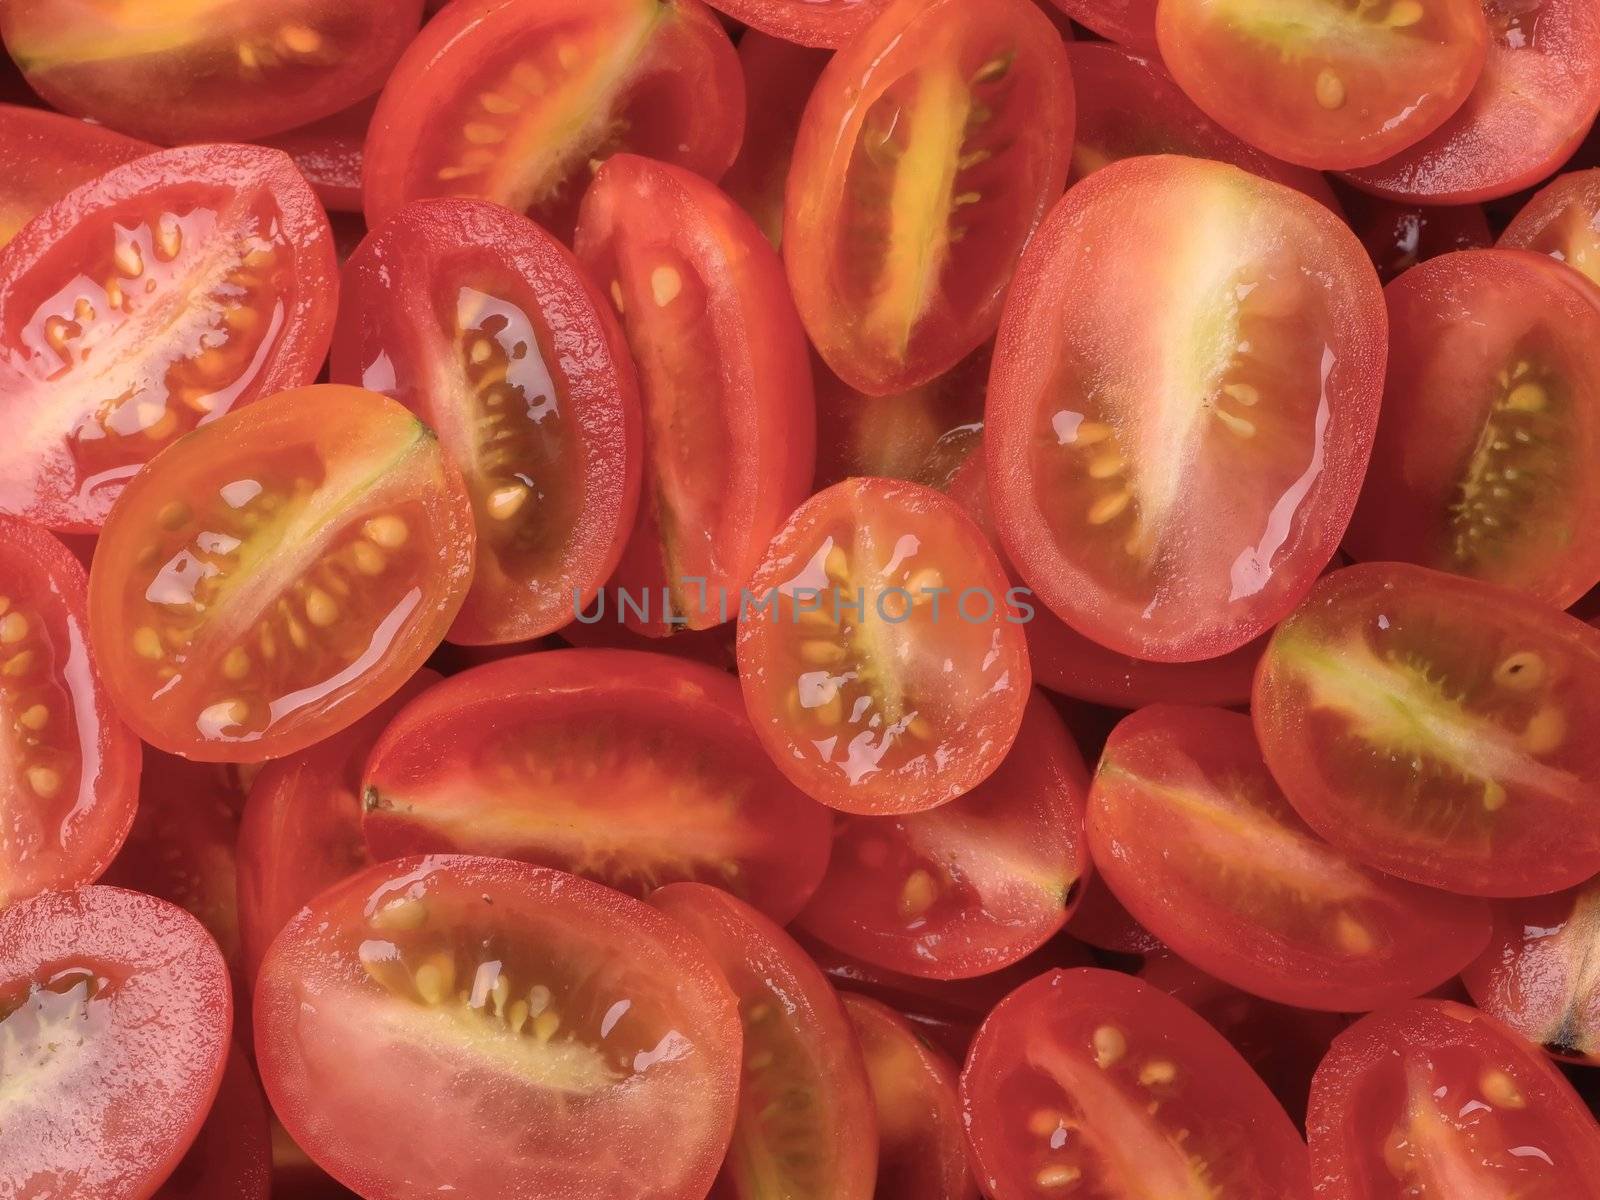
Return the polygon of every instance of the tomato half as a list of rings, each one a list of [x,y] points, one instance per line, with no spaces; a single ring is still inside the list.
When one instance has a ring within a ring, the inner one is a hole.
[[[1515,1197],[1519,1200],[1590,1200],[1600,1192],[1600,1130],[1571,1087],[1540,1054],[1491,1017],[1449,1001],[1421,1000],[1367,1016],[1338,1037],[1314,1079],[1308,1123],[1317,1195],[1332,1200],[1475,1200],[1479,1197]]]
[[[90,625],[109,689],[125,720],[153,746],[197,760],[255,762],[293,753],[355,722],[410,678],[436,646],[461,605],[474,568],[471,511],[464,485],[432,434],[410,413],[385,397],[353,388],[323,385],[280,394],[203,428],[166,450],[128,486],[106,523],[90,578]]]
[[[569,235],[593,165],[622,149],[668,161],[715,179],[728,169],[738,152],[743,130],[743,83],[736,52],[714,15],[697,0],[466,0],[431,21],[402,57],[382,94],[365,148],[364,193],[367,220],[375,228],[411,199],[455,195],[488,199],[531,216],[559,237]]]
[[[1257,677],[1252,714],[1265,758],[1289,802],[1318,833],[1359,860],[1405,879],[1466,894],[1497,896],[1538,895],[1575,885],[1600,871],[1600,827],[1593,818],[1600,795],[1600,749],[1585,734],[1600,717],[1600,630],[1506,589],[1409,565],[1363,564],[1328,575],[1274,634]]]
[[[370,388],[399,401],[430,425],[469,484],[480,555],[472,589],[448,636],[472,644],[529,641],[566,624],[594,595],[616,566],[636,515],[640,476],[641,434],[637,387],[627,346],[607,304],[565,247],[532,222],[497,205],[471,200],[438,199],[409,204],[368,237],[347,264],[331,366],[333,381]]]
[[[268,1200],[271,1183],[271,1146],[266,1103],[254,1072],[244,1054],[236,1047],[230,1051],[215,1102],[190,1149],[151,1200]]]
[[[861,35],[889,4],[890,0],[708,0],[713,7],[762,34],[806,47],[834,48],[846,45]]]
[[[968,1136],[979,1183],[994,1200],[1042,1200],[1076,1190],[1090,1195],[1192,1198],[1230,1196],[1309,1200],[1307,1152],[1288,1116],[1254,1072],[1210,1025],[1175,999],[1131,977],[1093,968],[1048,973],[1018,989],[999,1004],[978,1033],[962,1075],[961,1092]]]
[[[225,964],[203,927],[190,915],[164,901],[118,888],[90,887],[73,892],[43,894],[0,911],[0,1044],[5,1046],[6,1089],[0,1090],[0,1195],[26,1200],[88,1200],[149,1196],[172,1171],[194,1140],[216,1096],[229,1050],[232,1002]]]
[[[1388,283],[1417,264],[1453,251],[1486,248],[1495,242],[1484,209],[1476,204],[1445,206],[1398,203],[1369,195],[1342,186],[1338,198],[1348,221],[1367,250],[1382,282]]]
[[[1096,868],[1129,911],[1167,945],[1198,967],[1246,991],[1301,1008],[1359,1012],[1416,996],[1454,976],[1481,951],[1489,935],[1490,915],[1485,902],[1433,891],[1370,871],[1314,835],[1289,805],[1268,773],[1247,716],[1223,710],[1155,705],[1124,718],[1107,742],[1090,794],[1088,835]]]
[[[1157,0],[1049,0],[1058,8],[1084,27],[1113,42],[1128,46],[1142,53],[1157,52],[1156,33]]]
[[[746,718],[736,680],[724,672],[674,657],[621,650],[566,650],[513,657],[456,675],[413,701],[393,720],[371,754],[363,777],[364,833],[374,859],[443,851],[489,854],[567,870],[639,896],[664,883],[698,879],[733,891],[782,922],[790,921],[819,885],[829,855],[830,813],[785,781],[769,761]]]
[[[1593,283],[1600,284],[1600,167],[1560,175],[1531,198],[1504,230],[1497,244],[1504,248],[1525,249],[1550,256],[1577,270]]]
[[[735,1000],[713,961],[691,935],[648,906],[584,879],[524,864],[467,855],[403,859],[369,868],[322,894],[279,935],[262,966],[255,999],[257,1058],[271,1103],[290,1135],[329,1173],[363,1195],[412,1200],[452,1191],[465,1196],[626,1196],[644,1200],[694,1200],[705,1195],[727,1148],[734,1119],[741,1042]]]
[[[1091,873],[1086,879],[1078,905],[1067,924],[1067,933],[1088,945],[1114,954],[1144,956],[1165,952],[1167,948],[1156,936],[1142,926],[1127,910],[1098,873]]]
[[[867,395],[891,394],[927,382],[948,370],[993,335],[1007,285],[1024,245],[1064,186],[1073,142],[1074,102],[1070,68],[1061,36],[1031,0],[992,0],[976,6],[961,0],[895,0],[871,27],[828,63],[806,108],[791,164],[784,222],[783,251],[800,314],[820,354],[839,377]]]
[[[645,431],[644,498],[635,530],[612,582],[619,595],[657,595],[664,601],[634,627],[663,636],[682,624],[698,629],[724,623],[780,524],[808,493],[815,465],[815,413],[807,344],[777,255],[752,220],[715,186],[684,169],[621,153],[600,167],[580,210],[575,250],[590,275],[612,298],[638,367]]]
[[[0,247],[34,217],[74,189],[117,166],[157,150],[156,146],[59,113],[0,104]]]
[[[320,368],[331,334],[338,284],[328,221],[311,190],[286,156],[260,147],[205,147],[163,151],[115,168],[73,191],[34,219],[0,253],[0,376],[13,371],[17,380],[0,390],[0,509],[67,531],[94,532],[129,479],[155,454],[179,436],[263,395],[310,382]]]
[[[134,822],[139,785],[140,751],[138,740],[115,714],[89,643],[84,569],[59,540],[33,526],[0,515],[0,728],[4,728],[0,785],[0,908],[42,890],[68,888],[93,881],[111,864]]]
[[[301,125],[347,107],[376,90],[419,26],[423,0],[276,0],[272,4],[237,3],[227,0],[62,0],[44,7],[23,1],[0,4],[0,36],[32,86],[56,108],[156,142],[170,143],[252,138]]]
[[[738,1118],[729,1154],[713,1193],[717,1200],[763,1200],[772,1195],[804,1200],[873,1200],[879,1143],[873,1096],[860,1046],[838,996],[799,946],[771,921],[727,893],[700,884],[684,883],[661,888],[650,902],[701,942],[733,988],[743,1029],[743,1069]]]
[[[1387,331],[1381,291],[1363,248],[1336,216],[1298,192],[1220,163],[1160,155],[1116,162],[1074,186],[1031,243],[1007,300],[987,401],[985,442],[995,523],[1012,563],[1050,609],[1082,634],[1119,653],[1161,661],[1192,661],[1224,655],[1260,635],[1292,608],[1334,552],[1354,504],[1377,421]]]
[[[321,120],[283,132],[267,140],[268,144],[289,154],[330,212],[359,214],[363,212],[362,189],[363,147],[376,105],[374,96]]]
[[[864,815],[902,814],[935,808],[974,788],[995,770],[1015,738],[1029,694],[1030,672],[1020,619],[1026,615],[1014,602],[1003,568],[980,531],[951,499],[917,484],[854,478],[819,493],[799,508],[775,540],[740,605],[738,659],[745,700],[756,730],[780,769],[804,791],[831,807]]]
[[[1437,131],[1384,162],[1350,172],[1348,181],[1376,194],[1434,204],[1463,204],[1509,195],[1548,176],[1580,146],[1600,109],[1600,10],[1586,0],[1480,0],[1491,31],[1488,54],[1481,77],[1465,103]]]

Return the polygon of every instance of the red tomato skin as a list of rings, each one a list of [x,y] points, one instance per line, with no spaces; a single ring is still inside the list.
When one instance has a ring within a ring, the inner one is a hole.
[[[6,104],[0,106],[0,247],[10,240],[26,223],[67,194],[106,171],[159,149],[154,145],[58,113]]]
[[[889,5],[890,0],[709,0],[712,7],[765,36],[810,48],[834,49],[847,45],[862,34]]]
[[[1600,285],[1600,168],[1590,167],[1583,170],[1571,170],[1555,177],[1523,205],[1503,231],[1495,244],[1503,248],[1524,249],[1548,255],[1568,264],[1593,283]]]
[[[1058,9],[1079,24],[1112,42],[1146,54],[1157,54],[1156,31],[1157,0],[1048,0]]]
[[[1167,947],[1128,912],[1098,872],[1092,872],[1088,877],[1077,907],[1065,928],[1070,935],[1095,948],[1117,955],[1144,956],[1167,952]]]
[[[311,123],[283,132],[264,140],[265,144],[289,154],[330,213],[362,214],[362,172],[364,143],[376,105],[375,95],[350,107]]]
[[[1495,243],[1484,208],[1476,204],[1446,206],[1399,203],[1364,193],[1342,184],[1337,195],[1348,221],[1369,253],[1381,281],[1387,284],[1412,267],[1453,251],[1484,248]]]
[[[262,1090],[244,1053],[236,1046],[230,1051],[215,1103],[189,1151],[151,1200],[268,1200],[271,1182],[271,1150],[268,1112]]]

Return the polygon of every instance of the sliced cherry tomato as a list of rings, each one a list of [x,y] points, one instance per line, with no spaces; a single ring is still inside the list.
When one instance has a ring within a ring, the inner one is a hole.
[[[727,170],[738,153],[743,131],[743,84],[737,54],[717,20],[698,0],[467,0],[430,22],[404,55],[383,91],[365,149],[364,190],[367,221],[375,228],[411,199],[458,194],[493,201],[529,215],[560,237],[570,234],[592,165],[623,149],[668,161],[715,179]]]
[[[1353,506],[1377,421],[1386,339],[1382,293],[1360,243],[1331,212],[1295,191],[1220,163],[1160,155],[1116,162],[1073,187],[1031,243],[1008,298],[988,394],[985,441],[995,522],[1011,561],[1045,604],[1077,631],[1119,653],[1161,661],[1193,661],[1225,655],[1260,635],[1290,610],[1334,552]]]
[[[980,1030],[960,1083],[967,1131],[980,1185],[996,1200],[1043,1200],[1075,1187],[1085,1195],[1183,1197],[1231,1196],[1310,1200],[1306,1147],[1281,1106],[1235,1050],[1203,1019],[1166,994],[1127,976],[1092,968],[1047,973],[1002,1000]]]
[[[703,630],[680,629],[668,638],[647,636],[601,614],[590,623],[588,619],[595,614],[589,613],[561,630],[558,642],[580,648],[636,650],[682,657],[730,673],[736,673],[736,627],[730,623]]]
[[[1521,1200],[1589,1200],[1600,1195],[1600,1130],[1571,1087],[1541,1055],[1493,1018],[1449,1001],[1419,1000],[1368,1016],[1340,1035],[1314,1078],[1308,1123],[1318,1200],[1470,1200],[1511,1197]]]
[[[89,643],[84,569],[60,541],[33,526],[0,515],[0,726],[4,727],[0,791],[0,908],[45,889],[62,889],[93,881],[110,865],[133,825],[139,785],[140,753],[139,741],[114,713]]]
[[[1600,338],[1600,297],[1571,269],[1546,257],[1518,250],[1476,250],[1447,255],[1410,270],[1386,290],[1394,346],[1373,460],[1344,546],[1356,560],[1405,560],[1517,588],[1564,607],[1600,583],[1600,483],[1592,467],[1600,457],[1600,366],[1592,353]]]
[[[1348,221],[1367,250],[1382,281],[1387,283],[1419,263],[1453,251],[1486,248],[1495,242],[1484,209],[1477,204],[1444,206],[1399,203],[1364,194],[1348,187],[1340,187],[1339,199]]]
[[[158,147],[58,113],[0,104],[0,246],[4,245],[31,219],[77,187],[120,165],[155,151]]]
[[[758,912],[726,893],[701,884],[681,883],[661,888],[650,902],[702,943],[735,992],[743,1029],[743,1069],[738,1118],[731,1148],[714,1193],[718,1200],[764,1200],[771,1195],[799,1200],[873,1200],[879,1144],[873,1096],[861,1050],[843,1006],[824,976],[790,937]]]
[[[1559,175],[1528,201],[1502,233],[1498,243],[1501,247],[1526,249],[1552,257],[1579,271],[1593,283],[1600,284],[1600,167]]]
[[[376,91],[419,26],[423,0],[277,0],[269,4],[213,0],[60,0],[45,7],[22,0],[0,4],[0,36],[32,86],[55,107],[158,143],[252,138],[296,127],[337,111]]]
[[[827,876],[799,922],[812,934],[862,960],[908,974],[936,978],[964,978],[986,974],[1024,958],[1060,931],[1076,900],[1087,865],[1082,842],[1087,776],[1083,761],[1064,724],[1041,694],[1030,698],[1011,752],[989,778],[962,797],[932,811],[893,817],[840,817]]]
[[[638,365],[645,429],[644,497],[637,526],[613,582],[619,594],[659,595],[663,601],[636,628],[663,636],[682,623],[696,629],[724,623],[782,521],[808,493],[815,466],[815,412],[806,338],[790,297],[780,259],[750,218],[713,185],[684,169],[621,153],[600,167],[581,209],[574,248],[591,277],[609,291]]]
[[[1483,72],[1469,98],[1441,128],[1388,160],[1347,174],[1351,183],[1376,194],[1434,204],[1466,204],[1509,195],[1548,176],[1580,146],[1600,109],[1600,10],[1586,0],[1481,0],[1489,24],[1490,44]]]
[[[784,225],[784,252],[799,311],[819,352],[839,377],[867,395],[893,394],[937,378],[986,341],[995,331],[1005,290],[1024,245],[1065,185],[1075,115],[1071,74],[1062,38],[1031,0],[896,0],[873,25],[828,64],[805,111],[790,171]]]
[[[377,104],[374,96],[321,120],[281,133],[267,140],[268,144],[289,154],[330,212],[361,214],[363,210],[362,189],[363,145]]]
[[[468,200],[439,199],[407,205],[367,238],[348,263],[330,371],[334,381],[371,388],[402,402],[436,431],[471,491],[480,552],[472,590],[448,636],[471,645],[532,640],[564,625],[591,600],[618,562],[637,509],[642,450],[637,388],[627,346],[607,304],[567,249],[534,223],[497,205]]]
[[[1067,933],[1091,946],[1114,954],[1143,956],[1165,952],[1166,946],[1131,915],[1098,873],[1091,873],[1087,878],[1077,907],[1067,925]]]
[[[1400,878],[1475,896],[1524,896],[1570,887],[1600,872],[1600,827],[1593,810],[1600,797],[1600,749],[1586,734],[1600,719],[1600,630],[1500,587],[1403,564],[1364,564],[1333,573],[1316,586],[1301,609],[1276,629],[1258,674],[1252,710],[1265,759],[1290,803],[1316,832],[1354,857]]]
[[[507,860],[448,855],[399,860],[369,868],[322,894],[279,935],[262,966],[255,1002],[258,1058],[270,1101],[291,1136],[336,1178],[363,1195],[408,1200],[454,1192],[463,1196],[505,1195],[512,1181],[522,1195],[687,1200],[705,1196],[727,1148],[735,1116],[740,1050],[739,1017],[727,984],[696,939],[646,905],[584,879]]]
[[[1486,903],[1415,886],[1366,869],[1314,835],[1284,799],[1262,759],[1248,716],[1223,710],[1154,705],[1127,717],[1110,736],[1091,789],[1088,831],[1093,858],[1104,879],[1133,915],[1167,945],[1197,966],[1253,994],[1300,1007],[1332,1011],[1363,1011],[1422,994],[1459,973],[1481,951],[1489,936],[1490,916]]]
[[[709,0],[713,7],[760,33],[805,47],[834,48],[847,45],[861,35],[888,6],[891,0]]]
[[[129,485],[107,522],[91,574],[90,624],[109,689],[126,721],[153,746],[202,761],[259,762],[300,750],[359,720],[416,672],[457,614],[473,572],[473,539],[467,491],[433,436],[412,414],[381,395],[325,384],[281,394],[206,426],[164,452]]]
[[[1020,619],[1002,567],[981,532],[951,499],[917,484],[854,478],[822,491],[802,505],[777,537],[740,606],[738,659],[745,700],[757,732],[780,769],[808,794],[839,810],[871,816],[931,810],[973,789],[997,768],[1017,733],[1029,693],[1030,673]]]
[[[88,887],[73,892],[45,893],[0,911],[0,1044],[5,1047],[6,1088],[0,1090],[0,1195],[26,1200],[91,1200],[150,1196],[172,1172],[196,1137],[218,1091],[229,1049],[232,1003],[226,968],[211,938],[193,917],[167,902],[118,888]]]
[[[254,1072],[244,1054],[236,1046],[229,1054],[217,1097],[191,1148],[151,1200],[268,1200],[271,1183],[272,1154],[266,1103]]]
[[[1054,5],[1084,27],[1105,38],[1144,53],[1157,53],[1156,22],[1157,0],[1050,0]]]
[[[725,672],[674,657],[621,650],[565,650],[526,655],[475,668],[432,688],[396,716],[370,756],[363,778],[364,833],[374,859],[443,851],[495,855],[567,870],[641,897],[662,883],[700,879],[737,893],[782,923],[791,920],[818,886],[827,864],[831,826],[830,813],[788,783],[772,765],[747,722],[737,682]]]

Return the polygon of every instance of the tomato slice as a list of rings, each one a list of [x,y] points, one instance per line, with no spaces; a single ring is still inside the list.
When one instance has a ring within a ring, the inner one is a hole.
[[[1509,195],[1548,176],[1572,155],[1591,128],[1600,107],[1600,11],[1585,0],[1481,0],[1490,31],[1489,53],[1480,79],[1464,105],[1437,131],[1384,162],[1348,173],[1345,177],[1362,189],[1381,195],[1433,204],[1463,204]]]
[[[701,942],[734,991],[743,1028],[743,1069],[738,1116],[731,1147],[713,1194],[718,1200],[762,1200],[773,1195],[803,1200],[874,1200],[878,1142],[874,1100],[862,1053],[844,1008],[826,979],[793,940],[764,916],[727,893],[701,884],[681,883],[661,888],[650,902]]]
[[[588,624],[586,615],[562,629],[554,649],[566,645],[579,648],[634,650],[680,657],[730,673],[736,673],[736,627],[728,623],[703,630],[681,629],[668,638],[649,637],[613,620],[600,619]]]
[[[523,1195],[688,1200],[705,1196],[727,1148],[735,1114],[741,1036],[734,999],[712,959],[691,935],[644,904],[564,873],[498,859],[435,855],[372,866],[321,895],[278,936],[262,966],[255,1002],[258,1059],[269,1098],[288,1132],[330,1174],[363,1195],[412,1200],[452,1191],[467,1197],[504,1194],[511,1180]]]
[[[1381,281],[1387,283],[1419,263],[1453,251],[1486,248],[1495,242],[1483,207],[1475,204],[1447,206],[1396,203],[1343,187],[1339,191],[1340,202],[1349,223],[1369,253]]]
[[[1382,293],[1361,245],[1332,213],[1297,192],[1220,163],[1160,155],[1116,162],[1073,187],[1031,243],[1008,298],[987,399],[986,445],[995,523],[1012,563],[1048,607],[1075,630],[1119,653],[1160,661],[1192,661],[1222,656],[1259,636],[1290,610],[1333,554],[1353,506],[1377,421],[1386,338]]]
[[[699,0],[468,0],[431,21],[402,57],[382,95],[365,148],[364,187],[367,220],[375,228],[411,199],[446,195],[475,196],[526,213],[558,236],[570,235],[592,166],[623,148],[717,178],[734,162],[742,139],[743,85],[737,54],[716,18]]]
[[[286,155],[258,147],[206,147],[166,150],[115,168],[73,191],[28,224],[0,253],[0,376],[13,371],[17,380],[0,394],[0,509],[64,530],[94,532],[129,479],[157,452],[181,435],[265,394],[312,381],[328,348],[338,287],[328,218]]]
[[[1377,1200],[1404,1196],[1424,1200],[1587,1200],[1600,1195],[1600,1130],[1571,1087],[1545,1059],[1497,1021],[1470,1008],[1446,1001],[1419,1000],[1365,1017],[1339,1037],[1314,1078],[1309,1117],[1310,1146],[1319,1196],[1334,1200]]]
[[[506,857],[567,870],[641,897],[662,883],[699,879],[735,892],[783,923],[791,920],[818,886],[828,862],[831,814],[784,780],[768,759],[745,717],[737,682],[723,671],[673,657],[621,650],[570,650],[532,654],[488,664],[453,677],[412,702],[391,723],[369,758],[363,778],[365,839],[375,860],[428,852],[464,852]]]
[[[114,713],[89,642],[84,569],[60,541],[33,526],[0,515],[0,726],[5,730],[0,757],[0,909],[44,889],[66,889],[96,879],[112,862],[133,824],[139,787],[140,751],[138,740]]]
[[[581,209],[574,248],[591,277],[610,293],[638,367],[647,449],[640,517],[613,583],[619,595],[658,595],[664,602],[643,618],[627,618],[640,631],[665,635],[681,624],[697,629],[723,623],[784,518],[808,493],[815,465],[814,398],[805,336],[791,300],[780,260],[752,220],[712,184],[681,168],[621,153],[600,167]]]
[[[0,247],[6,243],[34,217],[73,190],[115,167],[155,151],[158,147],[87,122],[43,110],[0,104]]]
[[[1082,1194],[1204,1200],[1224,1195],[1309,1200],[1307,1152],[1288,1116],[1253,1071],[1210,1025],[1175,999],[1133,978],[1094,968],[1049,972],[1003,999],[985,1023],[969,1055],[961,1083],[965,1120],[979,1183],[994,1200],[1042,1200],[1077,1188]]]
[[[941,375],[994,334],[1005,289],[1024,245],[1063,188],[1070,159],[1074,117],[1072,77],[1061,36],[1030,0],[992,0],[977,6],[961,0],[896,0],[873,25],[827,65],[806,108],[791,165],[784,222],[784,254],[799,311],[820,354],[839,377],[869,396],[901,392]]]
[[[721,186],[754,220],[775,247],[781,244],[786,183],[800,124],[808,99],[831,56],[830,51],[805,47],[749,29],[739,38],[738,53],[746,83],[745,137],[738,157],[721,181]]]
[[[0,911],[0,1043],[6,1047],[6,1088],[0,1092],[0,1193],[9,1197],[87,1200],[151,1195],[172,1171],[195,1138],[218,1091],[229,1049],[232,1003],[225,964],[203,927],[190,915],[164,901],[118,888],[90,887],[71,892],[45,893]]]
[[[1179,955],[1236,987],[1288,1005],[1331,1011],[1363,1011],[1417,996],[1453,977],[1483,949],[1491,927],[1486,903],[1433,891],[1367,870],[1313,834],[1286,801],[1267,770],[1247,716],[1223,710],[1154,705],[1123,719],[1109,738],[1091,789],[1088,830],[1092,856],[1103,878],[1133,915]]]
[[[708,0],[713,7],[764,35],[810,48],[836,48],[847,45],[860,36],[889,5],[890,0]]]
[[[236,1046],[229,1053],[217,1097],[191,1148],[151,1200],[269,1200],[272,1161],[268,1113],[262,1091],[245,1055]]]
[[[1144,53],[1157,53],[1156,30],[1157,0],[1050,0],[1074,21],[1102,37]]]
[[[267,144],[290,155],[329,212],[360,214],[363,210],[362,191],[363,146],[376,106],[376,97],[372,96],[352,106],[317,121],[279,134],[267,140]]]
[[[1091,873],[1086,879],[1079,902],[1066,927],[1070,935],[1095,948],[1115,954],[1144,956],[1167,952],[1165,945],[1130,914],[1098,873]]]
[[[782,772],[811,796],[840,811],[879,816],[925,811],[972,790],[995,770],[1016,737],[1031,684],[1025,641],[1003,569],[981,532],[948,497],[916,484],[854,478],[820,492],[801,506],[775,540],[740,605],[738,659],[745,700],[757,732]]]
[[[1501,234],[1498,245],[1506,248],[1525,249],[1550,256],[1577,270],[1593,283],[1600,284],[1600,167],[1557,176],[1527,202]]]
[[[1600,630],[1500,587],[1407,565],[1366,563],[1328,575],[1273,636],[1257,678],[1252,711],[1265,759],[1288,800],[1315,831],[1359,860],[1404,879],[1475,896],[1526,896],[1568,888],[1600,872],[1600,829],[1591,818],[1600,779],[1600,750],[1582,734],[1600,719]]]
[[[594,595],[616,566],[636,514],[641,458],[641,432],[635,376],[623,336],[603,298],[568,251],[536,224],[499,206],[478,201],[441,199],[407,205],[368,237],[347,264],[330,372],[334,381],[370,388],[400,401],[432,427],[468,482],[481,549],[472,588],[449,637],[471,644],[530,641],[566,624]]]
[[[936,978],[962,978],[986,974],[1024,958],[1060,931],[1075,902],[1088,865],[1082,841],[1087,776],[1083,761],[1064,724],[1041,694],[1030,698],[1013,747],[996,771],[969,793],[933,811],[890,817],[841,817],[835,827],[833,853],[826,878],[799,921],[807,932],[859,959],[908,974]]]
[[[426,427],[393,401],[355,388],[324,385],[280,394],[201,429],[164,452],[130,484],[107,522],[91,574],[90,625],[112,697],[128,723],[155,747],[202,761],[257,762],[301,750],[361,718],[415,673],[454,619],[473,573],[471,510],[463,483]]]

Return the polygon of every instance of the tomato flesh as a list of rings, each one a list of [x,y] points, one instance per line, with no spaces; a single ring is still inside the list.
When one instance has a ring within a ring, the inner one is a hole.
[[[268,1200],[271,1187],[271,1146],[268,1115],[265,1101],[253,1070],[243,1053],[236,1046],[229,1055],[215,1103],[188,1152],[151,1200]]]
[[[0,104],[0,227],[0,246],[4,245],[31,219],[77,187],[122,164],[157,150],[155,146],[55,112]]]
[[[1525,249],[1550,256],[1580,272],[1593,283],[1600,284],[1600,167],[1557,176],[1522,207],[1503,232],[1497,244],[1504,248]]]

